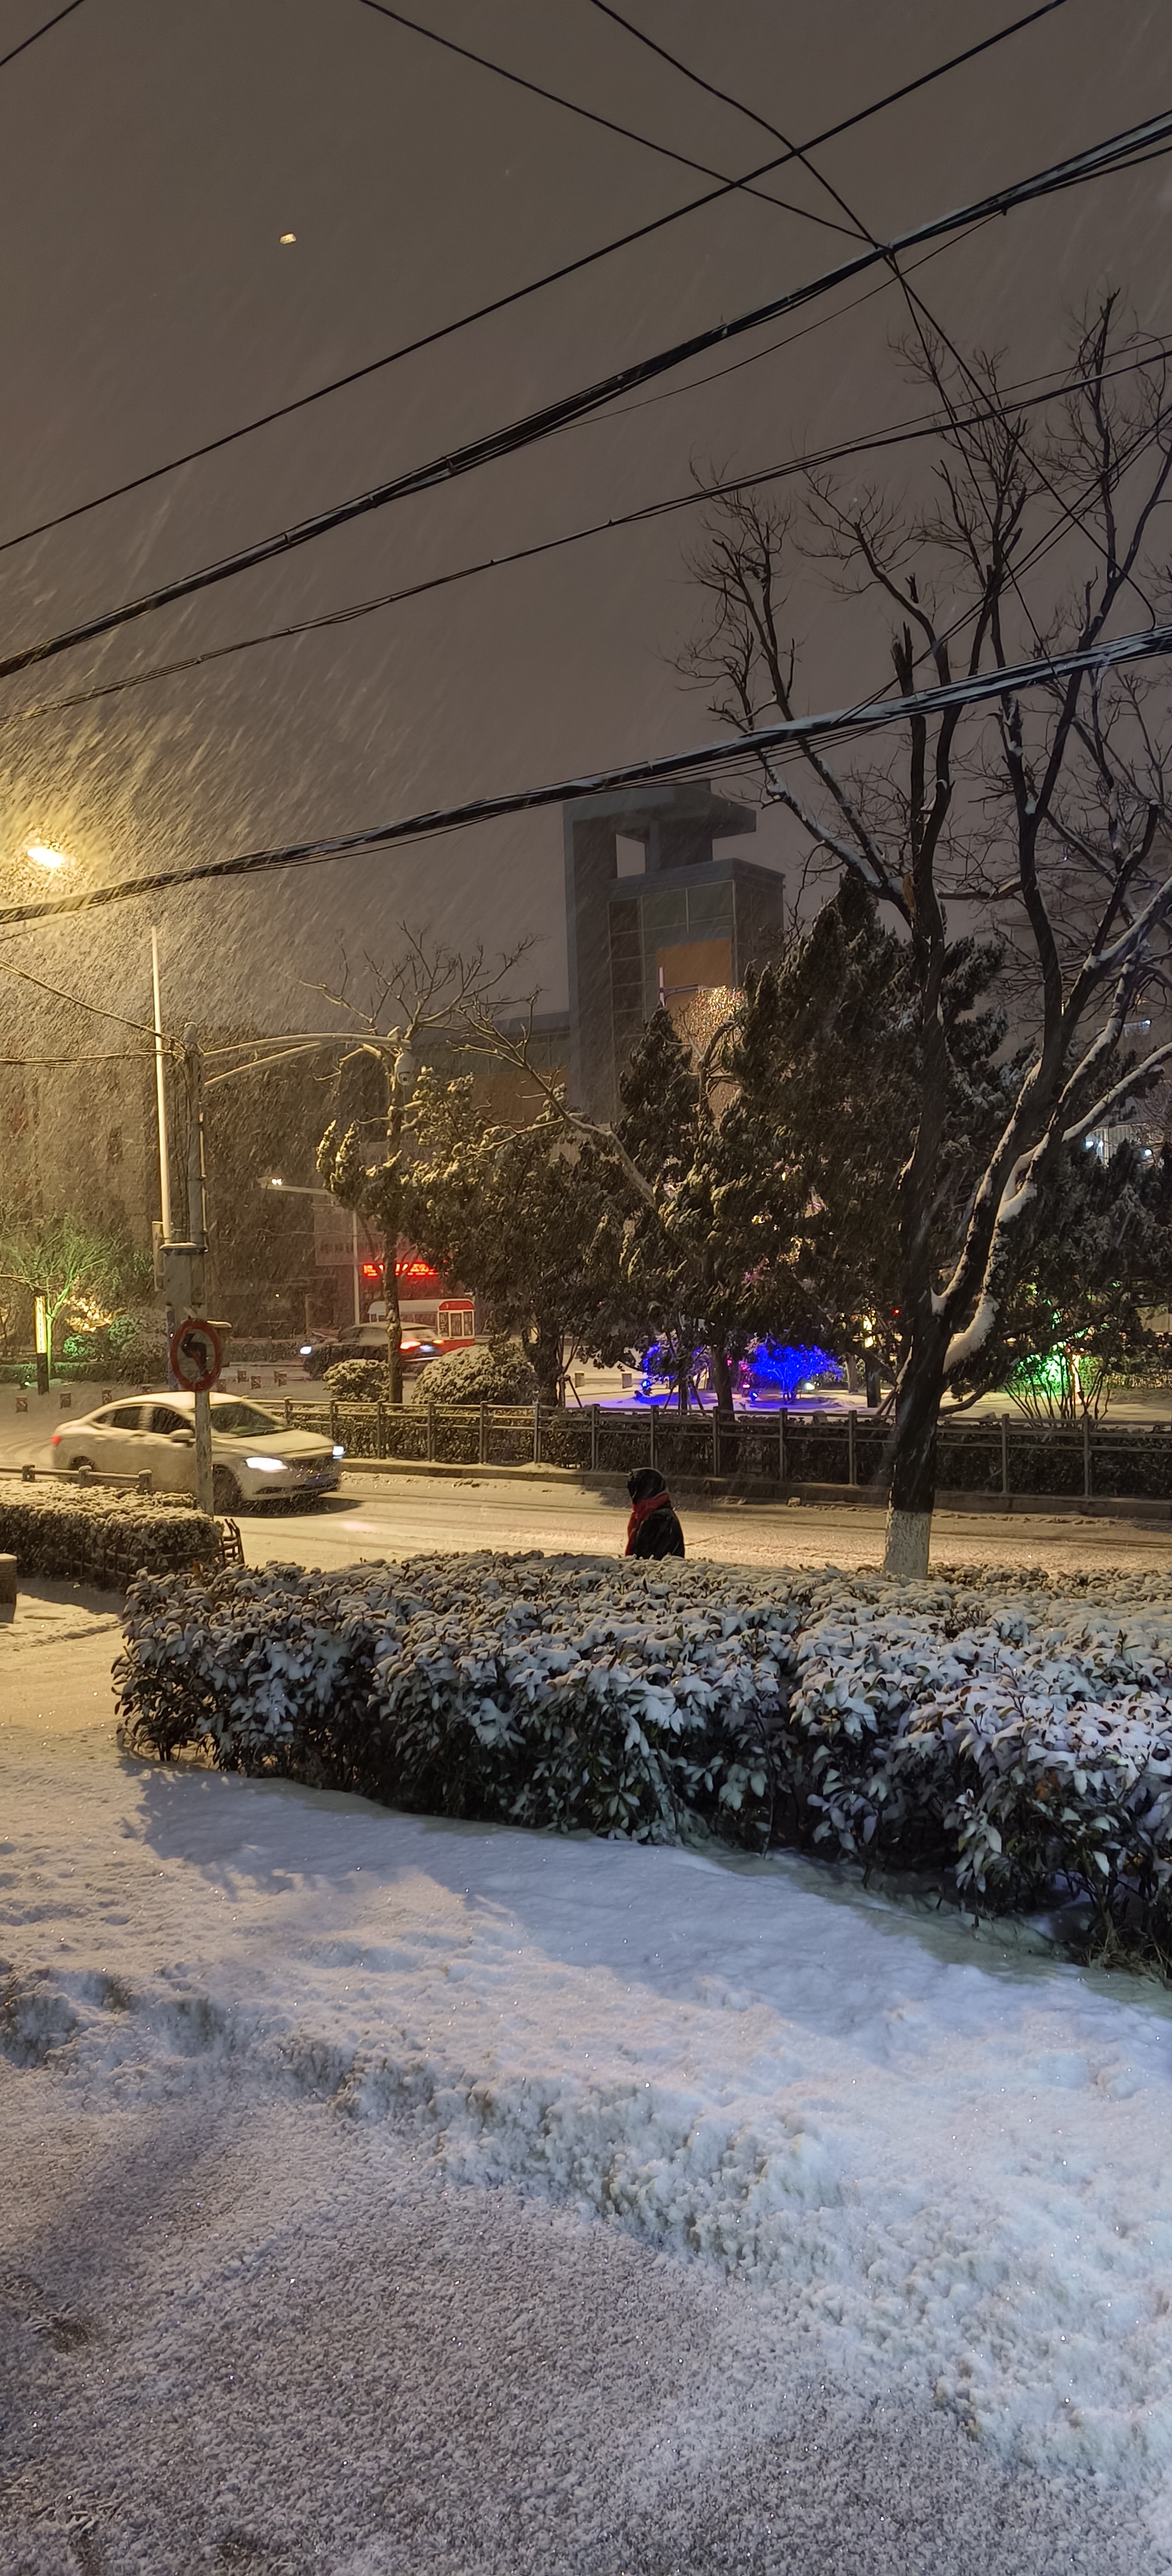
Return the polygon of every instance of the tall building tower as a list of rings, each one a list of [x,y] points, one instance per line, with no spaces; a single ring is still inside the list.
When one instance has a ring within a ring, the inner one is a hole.
[[[713,794],[708,780],[589,796],[566,805],[564,817],[572,1100],[592,1115],[609,1119],[616,1111],[618,1077],[646,1022],[662,1001],[677,1017],[699,994],[737,985],[783,919],[784,887],[779,873],[736,855],[714,857],[713,842],[754,833],[757,815],[746,805]],[[643,844],[643,872],[619,873],[618,840]]]

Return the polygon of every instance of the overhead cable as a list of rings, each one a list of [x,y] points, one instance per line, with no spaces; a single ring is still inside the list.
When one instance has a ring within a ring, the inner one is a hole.
[[[579,271],[666,228],[790,162],[796,156],[788,151],[720,186],[489,303],[250,420],[56,515],[0,541],[0,554],[68,523],[231,445],[373,375]],[[1066,0],[1041,0],[1041,4],[1010,24],[882,96],[809,140],[801,149],[811,150],[853,129],[1001,43],[1048,14]]]
[[[1002,214],[1138,162],[1164,156],[1172,147],[1172,111],[1161,114],[969,205],[922,223],[884,244],[863,246],[849,261],[763,304],[651,355],[457,448],[202,568],[0,659],[0,677],[7,677],[303,547],[322,536],[404,498],[413,497],[534,446],[565,425],[602,409],[613,397],[668,372],[710,348],[739,337],[923,243],[948,237],[993,214]]]
[[[719,181],[724,188],[740,189],[766,203],[832,230],[843,231],[847,228],[751,185],[750,181],[729,180],[727,174],[547,88],[405,15],[382,0],[360,0],[360,4],[445,50],[527,92],[613,134],[688,169]]]
[[[434,809],[355,832],[248,853],[179,870],[157,872],[47,901],[0,910],[0,927],[64,916],[191,884],[225,881],[348,857],[582,799],[742,767],[767,755],[846,735],[852,738],[903,721],[1019,696],[1022,692],[1085,672],[1097,673],[1172,655],[1172,625],[1160,625],[1139,633],[985,672],[895,698],[882,697],[827,713],[794,718],[684,752],[620,765],[585,776]]]
[[[251,649],[355,623],[366,616],[482,575],[524,563],[622,529],[649,524],[667,516],[742,492],[950,431],[976,429],[1002,416],[999,405],[966,413],[920,415],[891,427],[710,484],[694,484],[686,491],[496,556],[488,556],[417,582],[272,629],[268,629],[19,709],[14,720],[23,722],[93,704],[165,678],[184,675]],[[1172,355],[1172,342],[1156,342],[1142,355],[1092,378],[1060,375],[1036,393],[1005,387],[1001,400],[1018,412],[1036,409],[1095,385],[1112,383]],[[1033,548],[1021,560],[1020,570],[1033,561]],[[1073,504],[1063,514],[1078,519]],[[1065,532],[1062,525],[1046,539]],[[1099,489],[1097,472],[1091,494]]]
[[[67,0],[67,5],[62,8],[7,53],[0,57],[0,69],[4,68],[22,54],[82,4],[82,0]]]

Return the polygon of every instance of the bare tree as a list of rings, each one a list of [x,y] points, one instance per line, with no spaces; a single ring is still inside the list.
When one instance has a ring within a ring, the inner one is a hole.
[[[1096,670],[1049,678],[1028,700],[1010,689],[981,709],[917,707],[843,759],[809,741],[790,764],[762,749],[763,797],[793,817],[817,863],[851,870],[902,924],[914,958],[916,1131],[900,1180],[901,1346],[886,1565],[894,1573],[926,1572],[936,1488],[936,1426],[944,1388],[991,1334],[1043,1179],[1063,1147],[1113,1115],[1172,1049],[1152,1040],[1128,1060],[1127,1041],[1162,973],[1171,900],[1167,688]],[[786,609],[793,582],[813,565],[869,625],[883,612],[899,697],[1072,648],[1087,649],[1158,615],[1169,589],[1158,514],[1172,475],[1172,399],[1163,355],[1120,325],[1116,299],[1108,296],[1079,330],[1066,383],[1050,409],[1015,409],[989,356],[968,363],[925,339],[907,356],[939,405],[939,451],[927,506],[813,475],[792,509],[749,493],[711,519],[692,570],[708,601],[704,622],[683,666],[709,689],[712,711],[738,733],[799,715],[798,653]],[[1005,1068],[1005,1117],[954,1233],[942,1232],[939,1184],[945,1102],[955,1075],[941,1003],[948,956],[947,907],[973,904],[1002,938],[1021,1046]]]
[[[337,991],[318,986],[327,1001],[350,1021],[354,1034],[339,1058],[339,1068],[358,1059],[374,1059],[385,1085],[385,1106],[379,1119],[385,1149],[380,1160],[369,1163],[357,1122],[340,1134],[335,1120],[322,1136],[316,1166],[327,1189],[375,1226],[383,1239],[390,1401],[402,1402],[402,1328],[397,1269],[405,1183],[410,1161],[410,1100],[420,1065],[420,1049],[428,1038],[450,1036],[457,1042],[475,1024],[509,1007],[508,981],[531,944],[528,940],[493,964],[486,961],[483,945],[465,954],[429,942],[426,936],[402,924],[398,953],[388,966],[366,958],[367,987],[359,1001],[352,996],[348,968]]]

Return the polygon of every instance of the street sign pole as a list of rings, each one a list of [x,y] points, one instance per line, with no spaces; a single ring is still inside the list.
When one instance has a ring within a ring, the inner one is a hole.
[[[196,1028],[190,1027],[184,1031],[184,1062],[188,1095],[188,1235],[193,1248],[191,1264],[191,1301],[197,1315],[205,1313],[205,1254],[206,1250],[203,1136],[203,1089],[202,1068]],[[195,1493],[198,1509],[210,1515],[214,1508],[210,1397],[207,1389],[194,1393],[195,1446]]]

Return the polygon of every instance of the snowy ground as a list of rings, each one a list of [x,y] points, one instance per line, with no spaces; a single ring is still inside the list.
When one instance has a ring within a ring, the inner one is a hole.
[[[10,1679],[0,1737],[0,1946],[9,1965],[0,2040],[6,2175],[0,2279],[6,2330],[4,2565],[32,2576],[150,2576],[201,2567],[424,2576],[656,2576],[728,2569],[1150,2576],[1172,2562],[1172,2228],[1168,2184],[1172,2009],[1158,1989],[1095,1977],[900,1911],[797,1862],[763,1865],[407,1819],[343,1797],[121,1761],[109,1730],[110,1604],[47,1586],[0,1639]]]
[[[422,1549],[532,1548],[622,1554],[629,1506],[624,1491],[507,1479],[470,1471],[466,1478],[367,1477],[348,1469],[344,1489],[326,1508],[276,1519],[256,1514],[240,1523],[246,1555],[255,1564],[274,1556],[329,1568],[362,1558],[411,1555]],[[934,1520],[933,1564],[1000,1563],[1015,1569],[1027,1563],[1077,1571],[1090,1561],[1134,1568],[1172,1566],[1172,1530],[1166,1522],[1155,1526],[1061,1514],[1015,1515],[940,1512]],[[867,1507],[737,1504],[681,1507],[689,1555],[754,1566],[835,1564],[843,1568],[878,1567],[883,1553],[883,1513]]]

